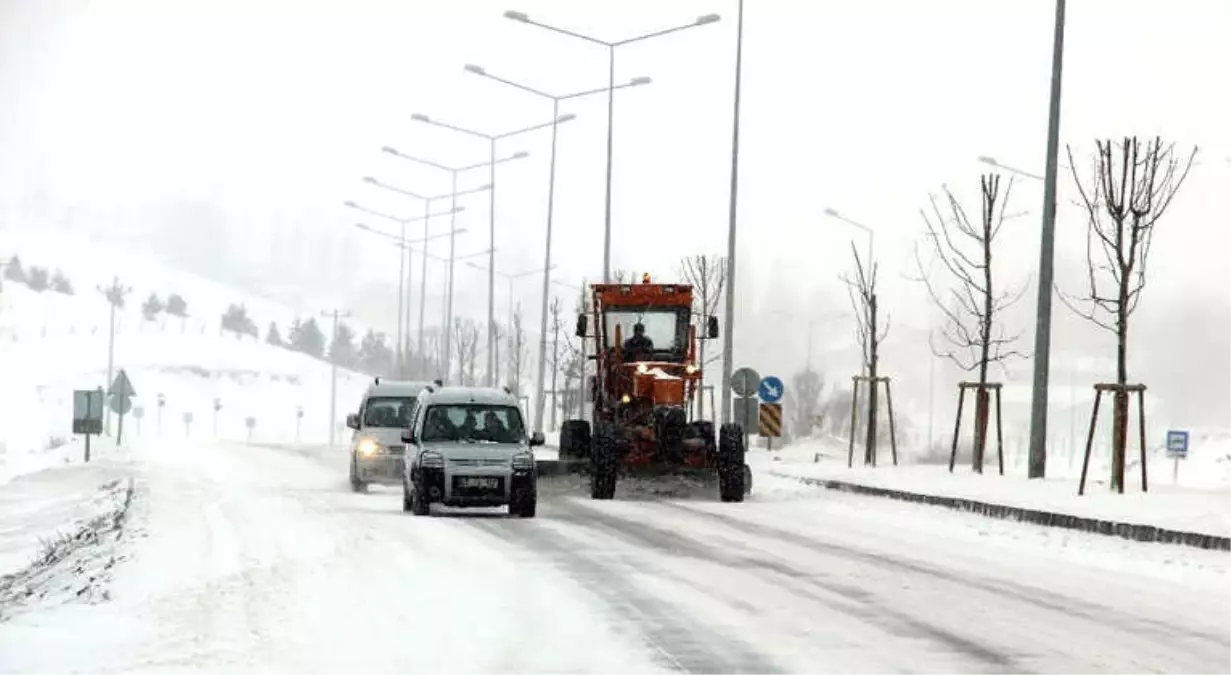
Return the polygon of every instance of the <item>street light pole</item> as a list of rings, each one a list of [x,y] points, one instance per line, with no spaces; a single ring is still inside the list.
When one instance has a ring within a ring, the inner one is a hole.
[[[742,74],[742,48],[743,0],[739,0],[737,23],[737,48],[735,70],[735,83],[730,190],[726,287],[723,339],[722,404],[721,420],[724,425],[730,423],[732,418],[731,402],[731,385],[734,363],[733,342],[735,314],[735,297],[737,242],[737,213],[740,105]]]
[[[456,197],[473,192],[492,188],[486,185],[478,190],[457,192],[457,181],[459,174],[488,166],[488,162],[484,162],[465,166],[449,166],[430,160],[406,154],[388,146],[383,146],[382,151],[397,157],[450,173],[452,189],[450,194],[451,206],[456,207]],[[446,361],[445,370],[446,378],[451,368],[452,349],[453,286],[454,266],[452,253],[455,249],[455,240],[451,236],[450,241],[451,260],[449,264],[447,298],[444,321],[444,353]],[[529,152],[521,151],[495,161],[503,163],[528,157]],[[452,211],[451,230],[455,228],[455,211]]]
[[[504,17],[588,42],[597,45],[606,47],[608,51],[609,73],[607,92],[608,96],[607,144],[606,151],[606,180],[603,276],[604,283],[610,283],[611,251],[611,222],[613,159],[613,126],[615,81],[614,70],[615,51],[617,47],[658,37],[696,27],[718,22],[721,18],[716,14],[710,14],[698,17],[693,22],[617,41],[607,41],[531,20],[526,13],[511,10],[504,13]]]
[[[337,392],[337,363],[336,354],[330,353],[331,371],[329,430],[329,443],[331,447],[335,444],[337,420],[336,414]],[[331,353],[338,339],[340,318],[346,318],[350,316],[350,311],[336,309],[321,311],[321,317],[332,317],[333,323],[332,340],[330,346]]]
[[[503,139],[538,130],[574,119],[573,114],[554,119],[549,123],[544,123],[496,134],[489,134],[438,121],[418,113],[411,115],[413,120],[487,140],[490,146],[490,182],[491,186],[489,216],[489,264],[490,268],[488,288],[488,313],[487,386],[495,386],[493,367],[495,343],[494,299],[495,273],[494,253],[496,248],[494,239],[495,199],[496,195],[495,188],[496,142]]]
[[[547,319],[549,309],[551,259],[552,246],[558,124],[553,123],[552,127],[545,246],[543,269],[548,271],[544,274],[540,322],[540,337],[538,354],[533,429],[541,432],[543,428],[543,409],[545,405],[545,366],[547,347]],[[650,77],[638,77],[620,86],[586,90],[565,95],[554,95],[489,73],[482,67],[468,63],[464,70],[512,87],[551,100],[553,105],[552,120],[560,119],[559,105],[561,101],[580,98],[614,89],[645,85],[651,82]]]
[[[1050,349],[1051,317],[1054,270],[1054,247],[1059,130],[1061,107],[1062,73],[1065,12],[1065,0],[1056,0],[1052,71],[1050,93],[1048,130],[1040,256],[1032,395],[1028,478],[1041,478],[1045,477]]]

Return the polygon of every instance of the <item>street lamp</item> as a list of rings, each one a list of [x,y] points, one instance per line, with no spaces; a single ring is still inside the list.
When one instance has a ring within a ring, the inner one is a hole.
[[[369,176],[363,179],[366,183],[382,189],[421,200],[424,205],[424,242],[429,241],[436,237],[429,237],[430,219],[427,215],[433,202],[442,200],[447,198],[453,201],[457,197],[481,192],[492,189],[490,184],[459,192],[454,190],[446,194],[426,196],[398,187],[383,182],[373,177]],[[421,268],[421,279],[419,313],[419,322],[417,338],[418,343],[422,349],[426,300],[427,268],[425,263]],[[409,335],[409,311],[405,318],[406,327],[406,334]],[[427,247],[425,243],[423,254],[427,256]]]
[[[516,273],[504,273],[497,271],[496,274],[504,278],[508,283],[509,296],[508,301],[508,305],[509,317],[508,322],[511,331],[514,317],[514,281],[523,278],[538,274],[543,273],[545,277],[549,277],[550,271],[558,266],[552,265],[553,266],[527,270]],[[467,262],[466,265],[477,270],[486,270],[487,268],[472,262]]]
[[[486,133],[435,120],[423,114],[416,113],[411,115],[412,120],[428,124],[467,135],[488,140],[490,147],[490,181],[491,187],[489,217],[489,246],[492,251],[489,264],[488,313],[488,386],[494,386],[494,375],[492,371],[493,345],[495,337],[494,306],[495,265],[494,258],[495,243],[494,239],[495,192],[496,141],[549,127],[575,119],[571,114],[558,117],[547,123],[542,123],[510,131],[493,134]]]
[[[615,48],[688,29],[718,22],[721,18],[716,14],[708,14],[697,18],[693,22],[617,41],[606,41],[532,20],[526,13],[510,10],[504,13],[505,18],[541,28],[608,48],[608,62],[609,60],[608,107],[606,160],[606,186],[603,276],[604,283],[610,283],[611,244],[611,212],[614,92],[615,88]]]
[[[475,169],[487,167],[491,164],[500,164],[529,157],[529,153],[524,151],[516,152],[510,156],[498,159],[494,162],[483,162],[475,164],[459,166],[452,166],[439,163],[435,161],[407,154],[389,146],[384,146],[381,151],[393,156],[444,171],[451,173],[451,206],[457,195],[457,182],[459,174]],[[451,346],[452,334],[448,327],[452,325],[453,311],[453,286],[454,266],[451,261],[448,270],[448,290],[444,316],[445,333],[445,354],[451,358]],[[455,238],[450,237],[450,259],[455,260]],[[451,218],[450,224],[452,229],[455,219]]]
[[[411,270],[409,249],[406,238],[406,226],[410,223],[444,215],[451,215],[464,210],[464,207],[453,207],[450,211],[410,218],[403,218],[362,206],[353,201],[344,201],[346,207],[398,223],[400,227],[400,234],[397,238],[406,252],[399,259],[399,299],[397,340],[398,350],[398,365],[399,373],[404,376],[404,351],[409,342],[408,333],[404,329],[404,316],[408,316]],[[365,225],[362,229],[367,229]]]
[[[873,263],[872,259],[874,252],[874,230],[871,228],[856,221],[850,219],[844,216],[832,208],[827,208],[822,212],[827,216],[839,220],[864,231],[868,236],[868,258],[867,263],[870,267]]]
[[[542,411],[545,404],[545,366],[547,346],[547,322],[550,288],[551,253],[553,225],[557,135],[558,125],[553,123],[551,143],[544,263],[543,269],[548,271],[544,274],[543,284],[539,349],[535,390],[535,414],[532,427],[536,431],[542,431],[543,417]],[[485,68],[469,63],[464,67],[466,71],[552,101],[552,119],[560,119],[559,107],[561,100],[570,100],[608,91],[607,88],[591,89],[564,95],[556,95],[488,73]],[[638,77],[614,88],[619,89],[650,84],[650,77]]]

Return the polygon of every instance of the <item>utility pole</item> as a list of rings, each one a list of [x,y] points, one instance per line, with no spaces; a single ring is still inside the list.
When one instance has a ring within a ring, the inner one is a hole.
[[[123,286],[118,282],[118,277],[113,277],[113,282],[109,287],[98,286],[98,291],[104,295],[110,305],[109,320],[108,355],[106,380],[105,387],[110,388],[113,379],[116,311],[117,307],[123,307],[126,296],[132,291],[131,287]],[[106,406],[105,428],[104,432],[110,436],[111,417],[112,413],[110,406]]]
[[[1056,0],[1052,72],[1050,93],[1046,165],[1044,180],[1044,198],[1041,236],[1034,360],[1028,469],[1028,478],[1045,478],[1050,352],[1051,314],[1053,293],[1056,193],[1061,103],[1065,0]]]
[[[737,219],[738,170],[739,160],[739,138],[742,55],[743,1],[739,0],[737,27],[737,45],[735,65],[734,105],[730,189],[726,295],[725,302],[725,317],[723,333],[722,412],[720,420],[724,424],[729,423],[732,417],[731,404],[731,383],[734,362],[733,343],[736,287]]]
[[[337,375],[337,361],[333,353],[333,349],[339,335],[339,319],[350,317],[350,311],[335,308],[331,310],[325,310],[320,313],[322,317],[332,317],[333,324],[330,348],[331,376],[329,418],[329,445],[334,446],[336,439],[336,431]]]

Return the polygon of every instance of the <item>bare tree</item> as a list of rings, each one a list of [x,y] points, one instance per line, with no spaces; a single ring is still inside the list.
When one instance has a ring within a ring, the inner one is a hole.
[[[856,334],[862,349],[862,356],[865,375],[869,378],[865,451],[865,464],[873,464],[876,453],[877,435],[877,388],[875,384],[878,375],[879,349],[889,330],[889,317],[886,315],[884,327],[880,326],[878,300],[876,292],[878,265],[874,260],[869,261],[867,271],[853,242],[851,247],[854,258],[856,275],[854,279],[845,273],[840,276],[847,285],[849,298],[856,317]]]
[[[510,385],[515,394],[521,395],[521,382],[529,356],[522,316],[522,310],[519,302],[515,310],[507,339],[508,373]]]
[[[725,257],[699,254],[683,259],[681,263],[681,275],[686,282],[693,286],[694,292],[693,312],[699,337],[703,336],[707,318],[717,312],[726,281],[727,266]],[[721,351],[707,359],[705,351],[706,340],[702,339],[698,341],[698,362],[702,369],[702,385],[709,364],[721,358]],[[703,388],[697,394],[697,419],[703,418]]]
[[[473,320],[462,317],[454,317],[454,329],[453,341],[455,348],[459,371],[459,381],[466,386],[473,386],[475,382],[475,366],[477,359],[477,349],[479,338],[479,329]]]
[[[929,345],[936,356],[949,359],[965,372],[977,371],[979,387],[976,397],[973,469],[982,474],[987,440],[989,413],[988,371],[991,364],[999,364],[1003,370],[1005,359],[1026,356],[1010,347],[1022,334],[1009,335],[997,320],[1001,312],[1020,300],[1027,288],[1026,284],[1015,290],[998,291],[993,272],[993,248],[1004,221],[1014,180],[1010,178],[1002,195],[999,175],[989,174],[981,176],[981,216],[978,223],[972,223],[961,203],[947,187],[943,188],[945,205],[943,210],[935,196],[930,197],[932,216],[921,210],[932,255],[932,262],[939,261],[952,281],[945,289],[934,283],[924,264],[917,244],[914,253],[919,276],[933,303],[943,314],[945,321],[939,332],[948,345],[938,348],[929,333]]]
[[[581,402],[584,398],[585,372],[586,363],[583,339],[578,337],[571,330],[565,332],[565,339],[562,351],[562,372],[566,394],[563,398],[562,408],[565,412],[565,419],[570,419],[570,413],[576,410],[579,417],[583,409]],[[574,316],[582,314],[585,310],[584,295],[577,297],[577,302],[574,306]]]
[[[1195,146],[1185,159],[1177,154],[1175,143],[1165,143],[1159,137],[1143,142],[1135,137],[1125,137],[1122,142],[1097,141],[1088,185],[1083,185],[1070,147],[1067,151],[1075,182],[1088,216],[1087,247],[1088,290],[1084,296],[1074,297],[1056,290],[1063,303],[1076,314],[1115,335],[1117,340],[1117,385],[1128,385],[1127,359],[1129,318],[1137,307],[1146,283],[1147,262],[1156,224],[1167,210],[1192,167],[1198,150]],[[1122,488],[1124,479],[1128,394],[1121,388],[1114,396],[1112,489]]]

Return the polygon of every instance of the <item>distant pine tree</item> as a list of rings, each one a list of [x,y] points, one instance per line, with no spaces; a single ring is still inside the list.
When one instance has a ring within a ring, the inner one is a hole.
[[[271,320],[267,332],[266,342],[271,345],[282,347],[284,344],[276,323]]]

